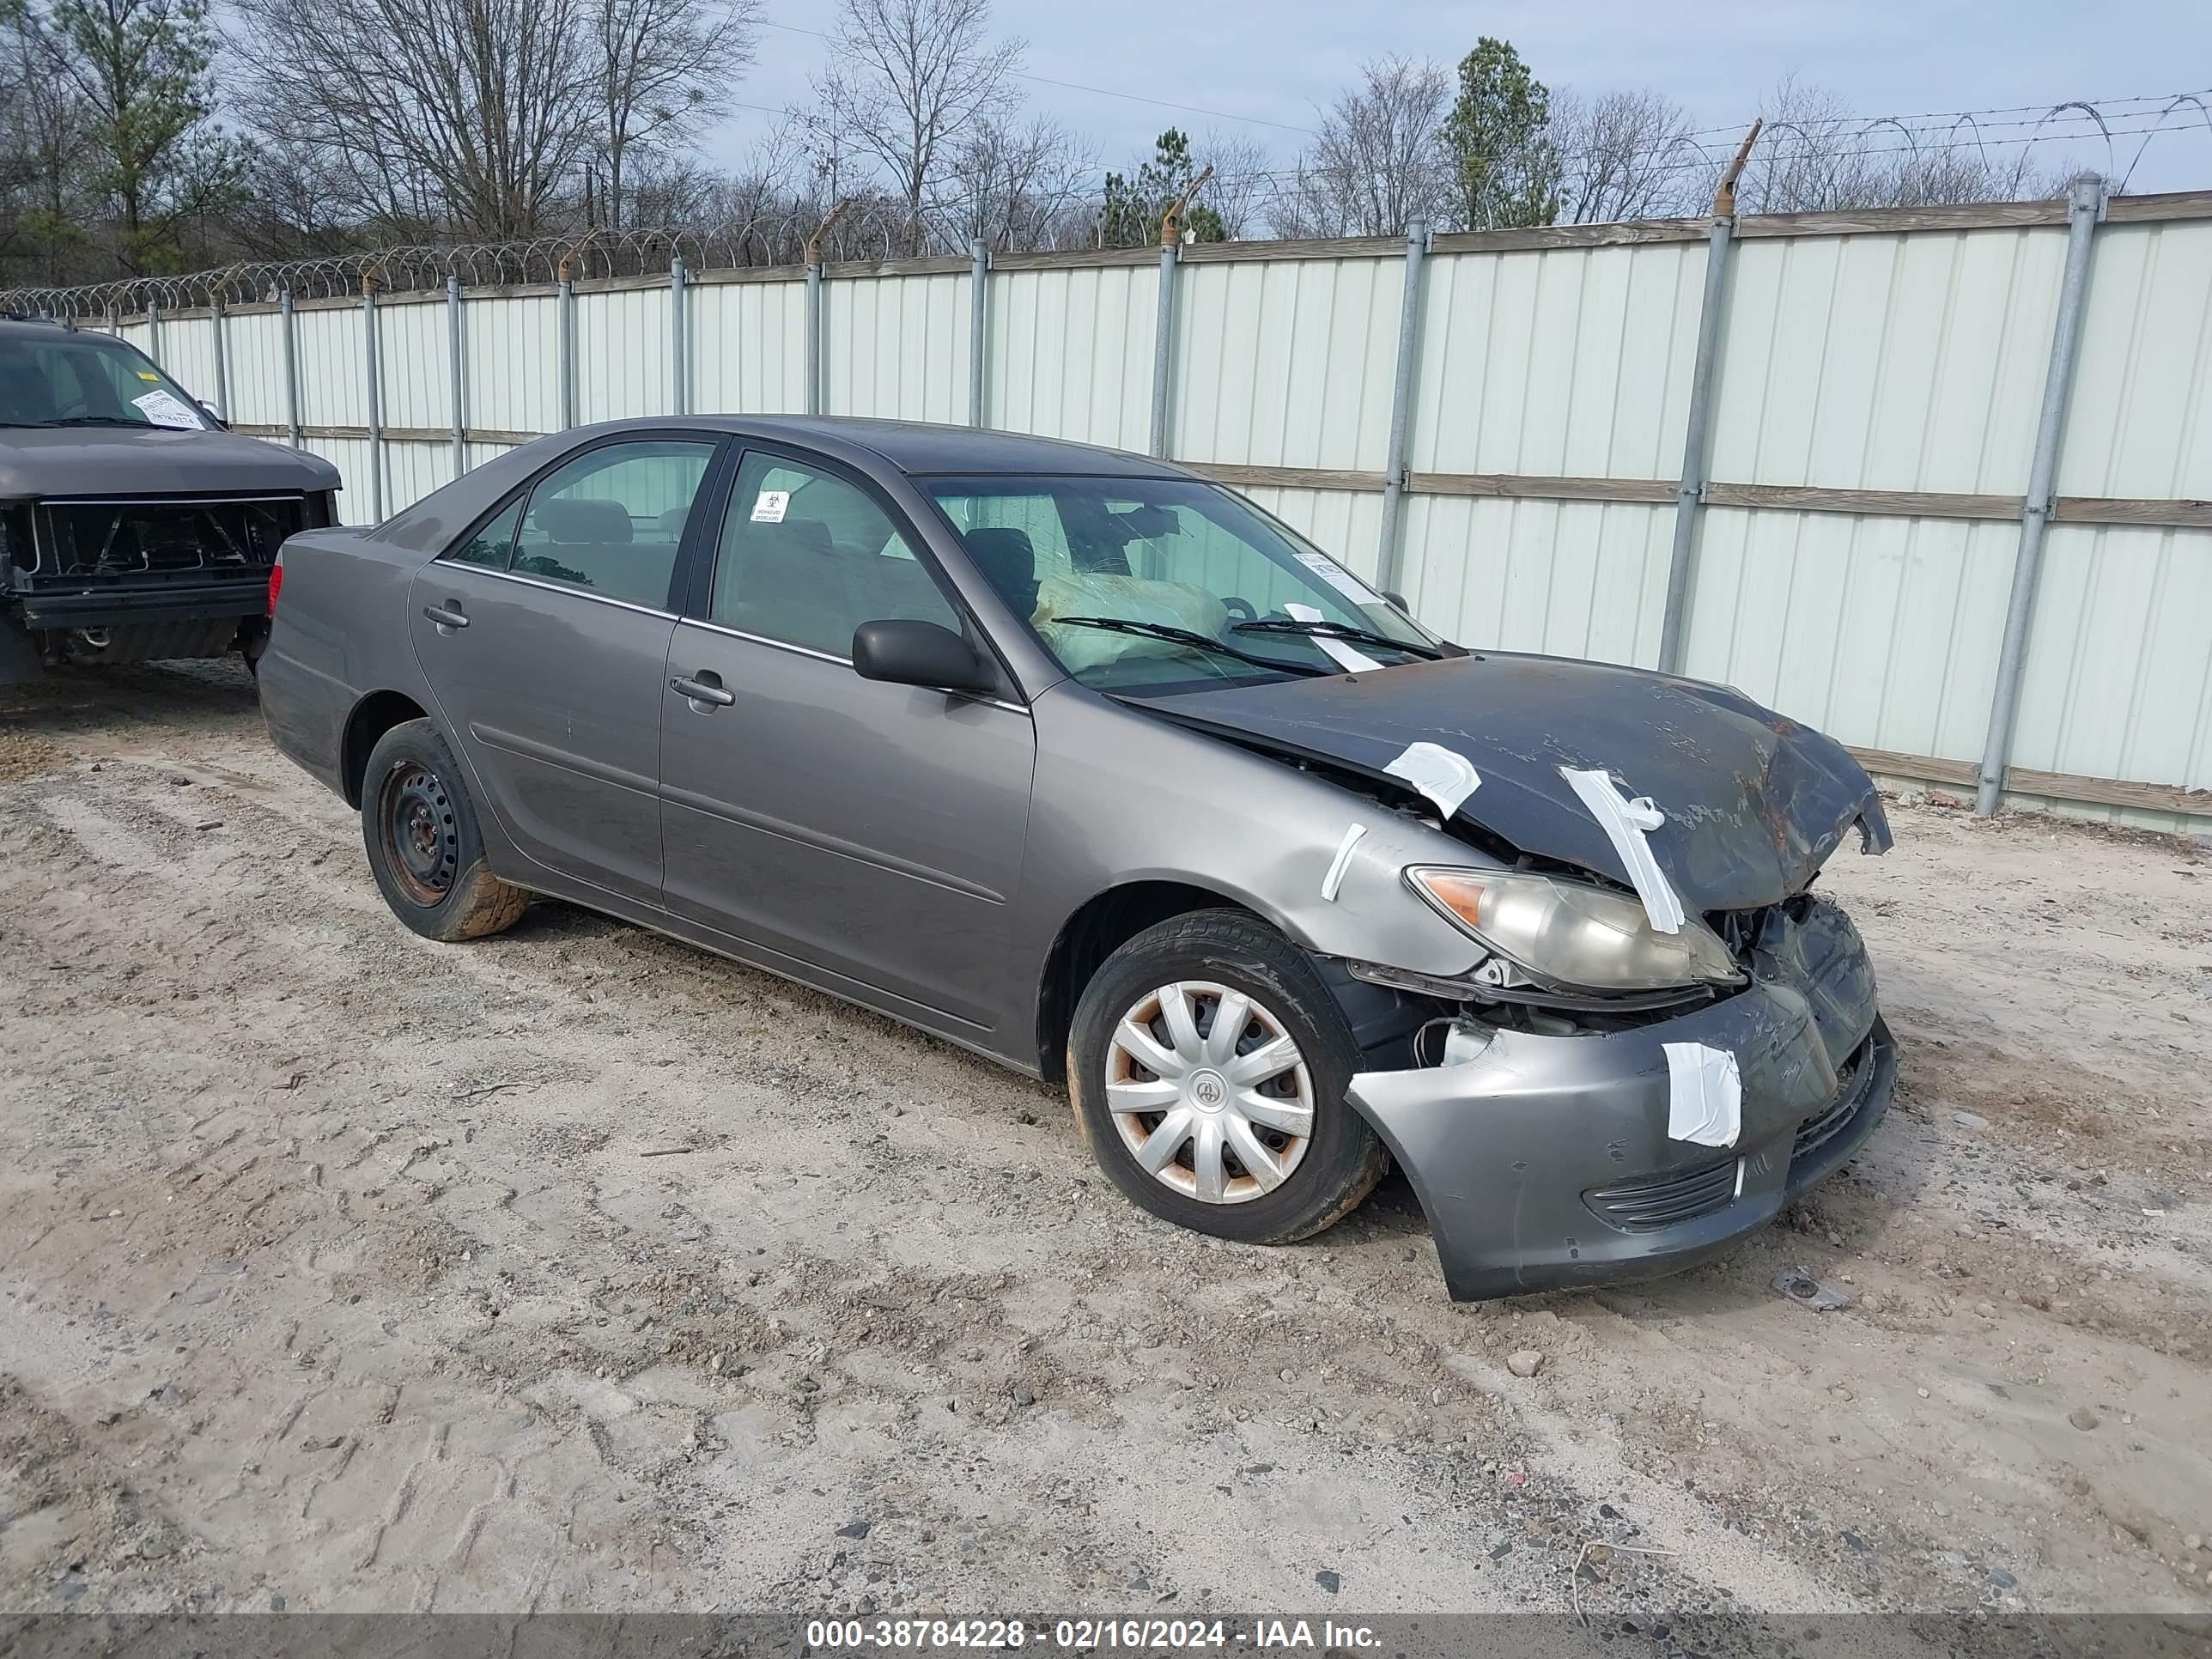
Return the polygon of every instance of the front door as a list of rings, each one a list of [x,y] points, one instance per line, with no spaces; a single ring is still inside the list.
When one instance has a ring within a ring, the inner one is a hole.
[[[868,1000],[955,1033],[981,1036],[1027,1002],[1010,982],[1009,915],[1022,863],[1036,739],[1028,711],[1010,704],[860,679],[849,662],[853,631],[864,621],[915,617],[962,630],[964,619],[917,552],[920,539],[865,483],[820,461],[755,450],[739,467],[720,532],[708,603],[675,626],[660,726],[667,908],[878,995]]]
[[[563,874],[656,906],[661,900],[661,843],[657,792],[659,707],[674,616],[671,593],[690,507],[716,450],[709,439],[611,442],[583,451],[520,494],[494,518],[417,574],[409,601],[415,648],[442,716],[441,726],[483,785],[483,803],[524,855]]]

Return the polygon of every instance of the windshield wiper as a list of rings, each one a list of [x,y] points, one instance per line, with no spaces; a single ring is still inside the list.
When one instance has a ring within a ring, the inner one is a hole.
[[[1277,618],[1266,618],[1231,623],[1231,631],[1250,631],[1331,639],[1394,649],[1425,660],[1441,660],[1448,653],[1421,643],[1402,641],[1376,632],[1326,620],[1311,621]]]
[[[100,426],[130,427],[151,426],[150,422],[134,421],[124,417],[99,416],[79,416],[34,421],[0,422],[0,425],[21,428],[50,428],[95,425]]]
[[[1087,627],[1175,641],[1204,652],[1227,656],[1265,669],[1307,677],[1320,677],[1332,672],[1310,665],[1291,662],[1243,651],[1237,647],[1198,632],[1170,625],[1119,618],[1088,617],[1060,617],[1051,618],[1052,623]]]

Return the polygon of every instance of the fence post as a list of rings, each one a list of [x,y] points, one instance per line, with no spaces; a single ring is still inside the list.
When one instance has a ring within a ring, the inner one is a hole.
[[[987,425],[988,283],[990,260],[988,246],[980,238],[971,243],[971,274],[969,425],[980,428]]]
[[[563,260],[560,267],[556,306],[556,347],[559,415],[562,429],[571,429],[577,424],[577,398],[573,283],[568,275],[567,262]]]
[[[682,415],[690,413],[686,323],[687,271],[679,252],[672,255],[670,271],[672,403],[673,414]]]
[[[822,297],[823,266],[817,250],[811,250],[806,266],[805,306],[805,392],[804,412],[811,416],[822,412]]]
[[[373,285],[374,276],[364,277],[362,301],[367,374],[366,386],[369,444],[372,523],[381,523],[384,519],[384,459],[379,318]]]
[[[221,419],[227,423],[234,422],[237,412],[232,406],[230,367],[226,308],[219,296],[212,306],[212,324],[214,333],[216,402]]]
[[[466,470],[466,410],[463,301],[457,274],[449,274],[446,283],[452,423],[452,447],[455,478],[459,477]]]
[[[1975,814],[1985,817],[1995,814],[2002,790],[2018,716],[2045,539],[2054,502],[2057,466],[2085,307],[2096,225],[2106,215],[2106,185],[2100,175],[2085,171],[2069,182],[2068,245],[2010,592],[1991,710],[1978,774]]]
[[[1429,231],[1425,222],[1417,219],[1407,226],[1407,246],[1377,558],[1378,586],[1387,592],[1398,590],[1401,578],[1401,525],[1412,406],[1416,386],[1418,340]]]
[[[147,356],[159,366],[161,362],[161,307],[158,301],[149,300],[148,307],[149,336]]]
[[[280,300],[286,391],[287,422],[289,446],[295,450],[301,448],[303,438],[301,403],[297,342],[297,317],[294,293],[288,288],[281,291]]]
[[[1717,187],[1686,417],[1683,462],[1675,499],[1676,506],[1657,664],[1660,672],[1673,674],[1681,671],[1709,454],[1714,377],[1727,295],[1729,258],[1736,206],[1735,185],[1764,124],[1756,120]]]
[[[1149,442],[1149,454],[1162,459],[1168,457],[1173,343],[1176,319],[1180,242],[1164,240],[1159,250],[1159,267]]]

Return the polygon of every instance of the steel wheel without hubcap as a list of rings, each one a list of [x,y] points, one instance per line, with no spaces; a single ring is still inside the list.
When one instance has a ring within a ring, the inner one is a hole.
[[[1205,1203],[1227,1205],[1249,1201],[1281,1187],[1300,1166],[1310,1146],[1315,1122],[1313,1083],[1304,1058],[1281,1021],[1246,994],[1218,983],[1181,981],[1148,993],[1124,1012],[1109,1039],[1104,1091],[1106,1106],[1126,1147],[1140,1167],[1165,1186]]]
[[[459,867],[459,838],[452,803],[436,775],[418,763],[405,761],[387,773],[380,794],[378,822],[389,867],[409,898],[427,908],[439,904],[451,890]]]

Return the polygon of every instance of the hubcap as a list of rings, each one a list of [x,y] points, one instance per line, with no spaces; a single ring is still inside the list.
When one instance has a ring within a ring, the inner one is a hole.
[[[415,762],[404,762],[387,773],[379,796],[378,823],[388,866],[409,898],[426,908],[435,907],[450,891],[458,869],[459,842],[454,811],[445,787],[435,774]]]
[[[1313,1084],[1302,1054],[1279,1018],[1244,993],[1210,981],[1179,981],[1146,994],[1122,1015],[1110,1040],[1105,1078],[1106,1105],[1124,1144],[1140,1166],[1168,1187],[1206,1203],[1247,1202],[1279,1187],[1297,1170],[1310,1146],[1314,1121]]]

